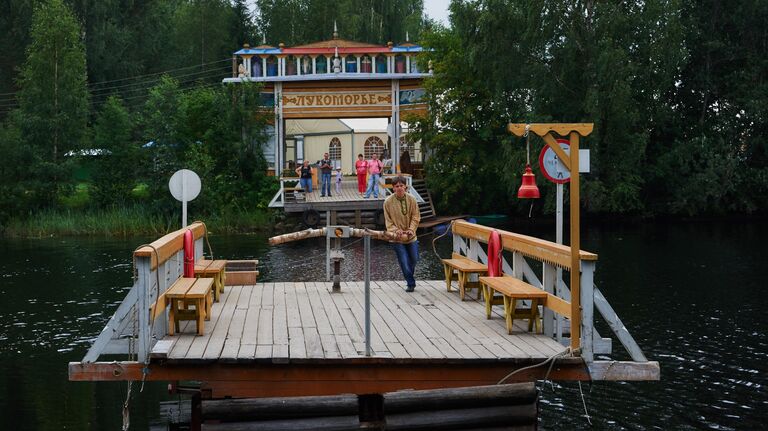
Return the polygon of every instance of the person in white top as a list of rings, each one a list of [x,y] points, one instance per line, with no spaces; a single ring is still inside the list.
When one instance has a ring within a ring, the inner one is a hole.
[[[368,187],[364,196],[364,198],[369,198],[372,192],[375,198],[378,198],[378,192],[379,188],[378,185],[381,172],[383,166],[382,162],[378,159],[378,155],[374,153],[372,156],[372,159],[367,162],[368,176]]]

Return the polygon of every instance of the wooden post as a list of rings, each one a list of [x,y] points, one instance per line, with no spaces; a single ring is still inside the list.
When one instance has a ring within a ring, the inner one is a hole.
[[[580,348],[581,330],[580,281],[580,204],[579,157],[579,134],[573,131],[570,134],[570,169],[571,179],[569,187],[570,195],[569,199],[570,207],[570,224],[571,267],[570,276],[571,300],[571,349],[575,351]]]

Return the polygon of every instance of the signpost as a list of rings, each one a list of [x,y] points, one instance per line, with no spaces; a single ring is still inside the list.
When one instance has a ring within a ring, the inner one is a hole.
[[[193,171],[185,169],[181,169],[173,174],[169,181],[169,189],[174,198],[182,202],[182,228],[187,227],[187,202],[195,199],[199,194],[201,190],[201,182],[199,176]]]

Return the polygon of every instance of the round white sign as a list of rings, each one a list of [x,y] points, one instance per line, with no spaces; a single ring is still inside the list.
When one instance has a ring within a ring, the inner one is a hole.
[[[173,174],[169,181],[169,189],[174,198],[180,201],[190,201],[196,198],[199,194],[201,190],[201,182],[199,176],[193,171],[186,169],[181,169]]]
[[[544,176],[552,182],[562,184],[570,181],[570,171],[561,163],[560,159],[552,148],[545,146],[542,150],[539,157],[539,164]],[[570,150],[569,141],[565,139],[556,139],[561,148],[569,155]]]

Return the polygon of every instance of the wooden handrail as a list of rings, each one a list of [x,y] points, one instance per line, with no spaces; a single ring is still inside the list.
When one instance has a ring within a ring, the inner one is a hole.
[[[150,268],[153,269],[157,268],[158,264],[166,261],[183,248],[183,237],[184,233],[187,229],[191,229],[193,233],[193,238],[196,240],[205,235],[205,225],[201,222],[196,222],[186,227],[167,234],[151,243],[151,247],[145,246],[134,251],[134,257],[151,257],[151,263]],[[152,247],[158,251],[156,255]]]
[[[551,263],[566,269],[571,269],[570,247],[533,237],[501,230],[497,230],[502,238],[502,247],[506,250],[519,252],[532,258]],[[453,225],[452,229],[455,234],[487,243],[490,234],[494,229],[489,227],[470,223],[462,220],[456,220]],[[581,250],[579,254],[580,260],[595,261],[599,258],[596,254]]]

